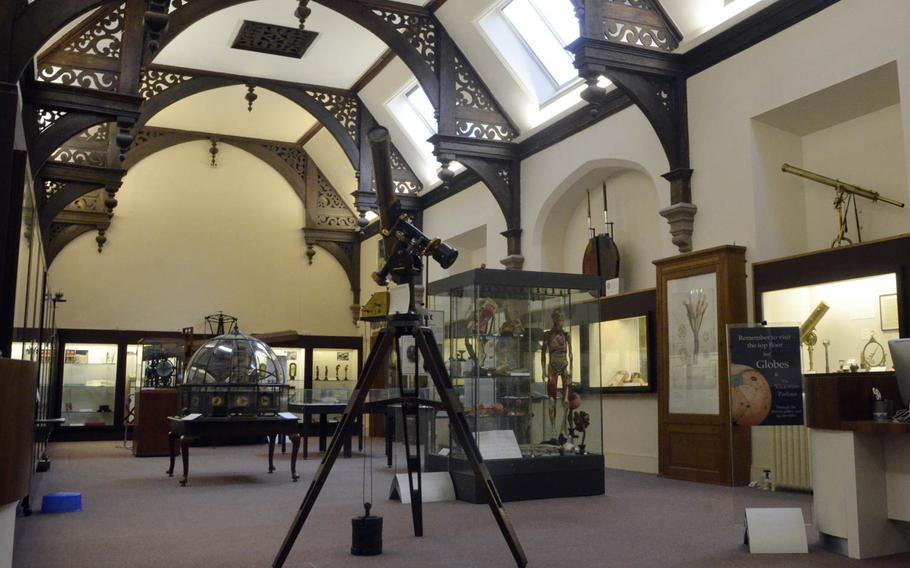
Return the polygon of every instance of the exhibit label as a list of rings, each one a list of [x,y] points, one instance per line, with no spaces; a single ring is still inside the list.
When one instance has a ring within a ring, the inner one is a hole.
[[[803,380],[801,366],[801,348],[798,327],[732,327],[728,327],[729,343],[731,413],[735,424],[742,426],[775,425],[800,425],[804,424],[803,399]]]

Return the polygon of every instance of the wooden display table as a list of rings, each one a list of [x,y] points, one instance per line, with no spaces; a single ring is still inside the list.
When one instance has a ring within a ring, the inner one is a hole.
[[[273,461],[276,438],[280,435],[289,436],[292,442],[291,469],[292,479],[295,483],[299,478],[296,472],[296,463],[300,445],[299,423],[297,417],[287,418],[282,416],[254,417],[228,417],[222,418],[200,417],[193,419],[170,417],[169,447],[170,451],[170,467],[167,474],[172,477],[175,463],[177,442],[179,437],[183,467],[183,477],[180,482],[181,487],[187,485],[189,466],[189,448],[192,442],[201,437],[213,439],[246,436],[267,436],[269,443],[269,473],[273,473],[275,469]]]

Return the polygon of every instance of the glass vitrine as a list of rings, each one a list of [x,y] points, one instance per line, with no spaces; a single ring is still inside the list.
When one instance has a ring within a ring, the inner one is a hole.
[[[429,284],[429,309],[443,311],[445,334],[442,350],[452,381],[459,393],[473,437],[505,500],[603,493],[603,460],[601,442],[601,405],[599,393],[591,392],[589,385],[600,382],[599,350],[589,348],[598,343],[598,308],[590,292],[598,289],[597,277],[549,273],[478,269]],[[446,415],[439,413],[430,438],[431,465],[441,467],[442,458],[452,473],[460,497],[473,502],[475,481],[464,459],[464,453],[450,434]]]
[[[68,343],[64,347],[63,360],[62,415],[68,427],[85,427],[112,426],[114,423],[117,365],[119,347],[115,344],[92,344]]]

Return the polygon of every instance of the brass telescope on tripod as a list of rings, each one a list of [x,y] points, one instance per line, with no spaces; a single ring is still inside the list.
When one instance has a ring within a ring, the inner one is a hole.
[[[862,242],[859,220],[859,212],[855,204],[855,197],[859,196],[874,202],[882,202],[897,207],[903,208],[905,204],[901,202],[882,196],[878,192],[832,178],[785,163],[781,168],[783,172],[798,176],[822,184],[827,185],[834,189],[836,193],[834,203],[838,224],[837,235],[832,244],[832,248],[846,244],[852,244],[851,240],[845,236],[848,231],[847,218],[851,202],[853,202],[854,213],[856,224],[858,242]]]

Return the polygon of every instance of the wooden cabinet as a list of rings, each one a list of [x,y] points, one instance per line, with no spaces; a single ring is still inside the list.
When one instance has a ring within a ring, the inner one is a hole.
[[[727,350],[727,325],[747,323],[745,247],[723,246],[655,261],[657,272],[657,309],[659,400],[659,473],[663,476],[692,481],[722,484],[745,484],[749,481],[750,439],[748,428],[733,428],[730,413]]]
[[[38,371],[37,365],[31,362],[5,359],[0,359],[0,506],[15,502],[28,495],[33,464],[32,457],[35,409]]]
[[[170,424],[168,417],[178,415],[178,397],[176,389],[143,389],[138,392],[136,411],[136,420],[133,430],[133,453],[138,457],[169,456],[168,434],[170,430]]]

